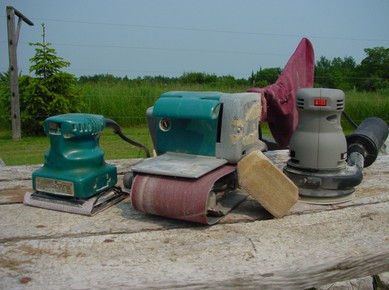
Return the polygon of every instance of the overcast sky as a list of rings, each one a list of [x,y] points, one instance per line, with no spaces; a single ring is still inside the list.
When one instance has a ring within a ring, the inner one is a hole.
[[[309,38],[313,44],[316,61],[321,55],[329,58],[351,56],[358,64],[366,56],[363,49],[380,46],[389,47],[389,0],[265,0],[79,0],[2,0],[0,18],[1,25],[0,38],[0,72],[8,71],[8,59],[6,13],[6,6],[13,6],[35,23],[34,27],[23,23],[19,39],[18,52],[19,70],[28,75],[30,64],[29,60],[34,54],[34,48],[29,45],[30,42],[42,42],[42,21],[46,27],[46,41],[51,42],[58,55],[71,63],[67,71],[77,76],[107,73],[132,78],[149,75],[179,76],[186,72],[201,72],[247,78],[250,74],[262,68],[279,67],[283,68],[303,36]]]

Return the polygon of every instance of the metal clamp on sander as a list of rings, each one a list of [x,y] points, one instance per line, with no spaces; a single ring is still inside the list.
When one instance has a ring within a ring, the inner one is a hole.
[[[309,89],[300,89],[297,94],[296,104],[299,115],[299,121],[290,143],[290,158],[284,169],[284,173],[298,186],[300,198],[304,200],[316,203],[334,203],[347,201],[351,199],[356,186],[362,182],[363,176],[363,168],[372,165],[380,149],[388,135],[388,127],[384,121],[378,118],[368,118],[359,125],[355,132],[346,138],[341,127],[341,118],[345,104],[345,96],[343,91],[335,89],[311,88]]]
[[[146,160],[136,165],[132,169],[124,178],[124,186],[131,189],[131,196],[132,204],[135,209],[146,213],[205,224],[214,224],[248,196],[237,188],[236,163],[244,156],[253,150],[262,148],[263,144],[258,140],[258,123],[261,111],[260,95],[256,93],[226,94],[218,92],[169,92],[160,96],[155,105],[147,110],[147,119],[151,136],[157,156]]]

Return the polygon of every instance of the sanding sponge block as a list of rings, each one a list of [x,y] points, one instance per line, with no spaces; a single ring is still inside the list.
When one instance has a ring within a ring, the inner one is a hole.
[[[290,209],[298,200],[298,189],[292,181],[279,169],[259,150],[255,150],[239,161],[237,165],[238,177],[240,186],[264,207],[269,212],[276,218],[280,218],[286,215]]]

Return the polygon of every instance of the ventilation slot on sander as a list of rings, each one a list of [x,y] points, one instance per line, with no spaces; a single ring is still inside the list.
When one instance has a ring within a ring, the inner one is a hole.
[[[364,120],[351,135],[346,138],[341,127],[341,117],[343,113],[345,104],[345,96],[343,91],[335,89],[311,88],[298,90],[296,105],[299,112],[299,121],[290,143],[290,158],[283,170],[286,175],[298,186],[300,198],[317,203],[334,203],[347,201],[351,199],[356,186],[362,182],[363,176],[363,168],[371,165],[375,160],[380,149],[388,136],[388,127],[383,120],[373,117]]]

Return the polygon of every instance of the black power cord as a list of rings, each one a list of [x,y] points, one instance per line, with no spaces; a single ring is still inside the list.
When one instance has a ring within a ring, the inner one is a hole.
[[[138,143],[139,142],[134,141],[123,134],[120,127],[116,122],[111,119],[105,118],[106,123],[106,127],[113,129],[114,133],[118,135],[120,137],[125,141],[145,151],[146,155],[148,158],[151,157],[150,152],[147,147],[142,144]]]
[[[344,110],[342,113],[342,114],[349,123],[355,130],[358,126]]]

